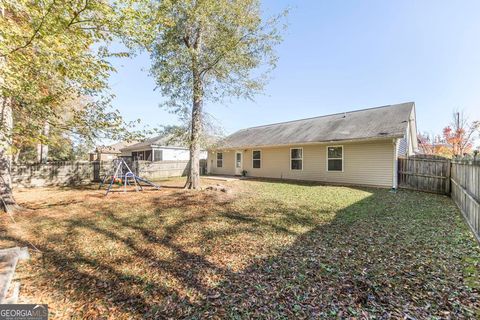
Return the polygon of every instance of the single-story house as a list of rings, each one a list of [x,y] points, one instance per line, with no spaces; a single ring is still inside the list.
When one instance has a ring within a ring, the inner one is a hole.
[[[156,161],[184,161],[189,160],[190,155],[188,146],[187,148],[184,143],[177,141],[169,136],[160,135],[121,149],[121,157],[131,158],[133,160]],[[206,151],[201,151],[200,159],[206,159],[207,157]]]
[[[207,170],[209,174],[240,175],[246,170],[246,176],[270,178],[319,181],[328,183],[376,186],[397,188],[397,159],[401,156],[413,155],[418,149],[415,106],[413,102],[340,113],[249,128],[238,131],[222,140],[213,148],[208,150]]]
[[[97,146],[94,151],[89,154],[89,160],[92,161],[109,161],[117,158],[121,153],[121,149],[126,147],[135,143],[137,143],[137,141],[133,141],[131,142],[119,142],[111,145],[105,146],[106,145],[101,146]]]

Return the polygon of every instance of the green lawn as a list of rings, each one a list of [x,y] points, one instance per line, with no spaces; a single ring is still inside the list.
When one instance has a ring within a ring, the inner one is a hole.
[[[233,192],[202,191],[194,192],[174,188],[138,193],[115,193],[105,199],[98,190],[44,189],[18,192],[16,197],[29,210],[16,216],[16,226],[5,217],[2,221],[2,247],[33,243],[41,252],[32,251],[32,259],[19,265],[22,302],[48,303],[54,318],[104,318],[119,319],[164,317],[181,318],[339,318],[480,318],[480,250],[455,206],[449,197],[404,191],[394,194],[382,189],[354,188],[246,180],[225,183]],[[204,184],[217,183],[206,180]]]

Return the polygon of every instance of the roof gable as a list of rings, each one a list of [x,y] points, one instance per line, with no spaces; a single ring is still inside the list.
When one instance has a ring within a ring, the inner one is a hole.
[[[118,154],[122,152],[120,150],[124,148],[138,142],[134,141],[128,142],[123,141],[111,145],[105,146],[106,145],[96,147],[96,148],[95,152],[99,153],[110,154]]]
[[[129,146],[122,149],[122,151],[137,150],[145,148],[160,147],[183,148],[187,148],[186,144],[179,139],[171,135],[161,135],[151,138],[145,140],[145,141],[134,144]]]
[[[294,144],[367,139],[397,137],[404,137],[414,104],[414,102],[404,103],[341,113],[268,125],[249,128],[238,131],[220,141],[218,148],[237,148],[248,147],[288,145]]]

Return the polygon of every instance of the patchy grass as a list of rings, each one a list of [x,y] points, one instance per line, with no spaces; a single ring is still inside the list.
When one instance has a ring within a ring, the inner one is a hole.
[[[78,190],[51,188],[18,191],[16,197],[27,210],[16,216],[16,224],[2,217],[1,247],[34,244],[41,252],[32,251],[32,259],[19,265],[18,274],[22,281],[21,302],[48,303],[52,318],[96,318],[120,319],[143,318],[282,318],[474,318],[480,316],[480,251],[451,199],[441,196],[403,191],[393,194],[381,189],[353,188],[247,180],[226,183],[234,192],[199,191],[195,192],[174,188],[138,193],[113,193],[104,199],[102,191],[86,188]],[[170,186],[180,185],[182,181],[176,180]]]

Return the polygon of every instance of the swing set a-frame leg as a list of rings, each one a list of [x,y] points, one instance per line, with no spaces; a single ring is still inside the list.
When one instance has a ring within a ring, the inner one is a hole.
[[[135,185],[136,191],[143,191],[143,187],[141,185],[138,181],[135,174],[134,176],[133,174],[133,177]]]
[[[114,177],[113,175],[110,183],[106,191],[105,196],[107,196],[112,186],[115,179],[115,175]]]
[[[105,175],[101,182],[100,183],[98,189],[101,189],[103,185],[104,185],[106,180],[107,180],[108,175]]]
[[[105,196],[107,196],[116,178],[121,165],[121,162],[117,167],[108,187],[106,191]]]

